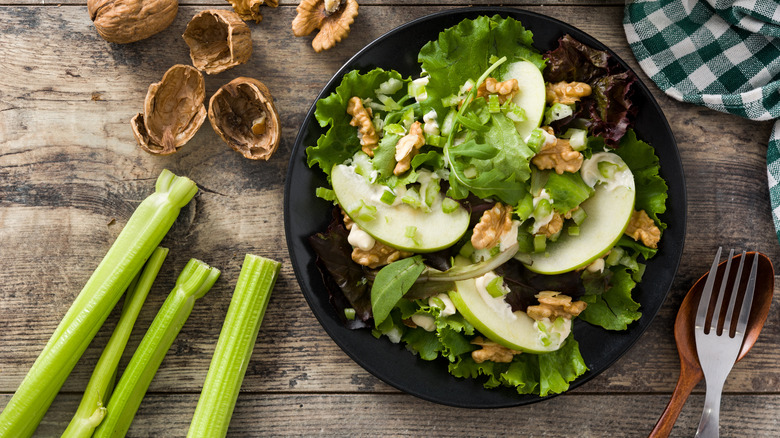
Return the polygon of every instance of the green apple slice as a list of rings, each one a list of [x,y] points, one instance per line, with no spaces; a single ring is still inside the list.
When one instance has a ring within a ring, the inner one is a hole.
[[[331,178],[333,189],[339,204],[355,223],[364,231],[378,241],[395,248],[416,253],[432,252],[454,245],[463,235],[469,227],[469,213],[459,205],[451,211],[445,212],[443,208],[444,197],[439,191],[433,196],[429,208],[416,208],[401,202],[397,199],[390,205],[382,201],[382,195],[389,190],[385,185],[371,183],[364,177],[355,171],[355,167],[341,164],[333,167]]]
[[[588,175],[595,173],[590,168],[597,168],[600,162],[614,163],[622,165],[623,169],[595,186],[594,194],[580,205],[587,214],[587,219],[581,224],[578,236],[569,236],[564,229],[558,241],[548,243],[544,252],[520,255],[516,257],[523,262],[529,270],[543,274],[558,274],[585,267],[606,254],[617,242],[624,233],[634,209],[635,193],[633,177],[628,168],[617,155],[610,153],[598,153],[583,164],[582,174],[585,181],[589,180]]]
[[[540,69],[535,65],[528,61],[518,61],[507,66],[507,71],[503,77],[504,81],[509,80],[514,78],[518,81],[519,91],[512,99],[513,103],[524,110],[526,116],[525,120],[519,122],[515,122],[516,129],[524,140],[529,136],[532,130],[540,126],[543,118],[546,102],[546,86]]]
[[[505,312],[498,311],[485,300],[493,297],[485,297],[486,293],[479,293],[475,279],[470,279],[456,282],[456,290],[448,293],[459,313],[482,334],[492,341],[511,349],[532,353],[545,353],[557,350],[561,347],[571,329],[571,320],[563,319],[559,322],[563,326],[550,336],[538,328],[533,319],[524,312],[520,311],[511,312],[508,308]]]

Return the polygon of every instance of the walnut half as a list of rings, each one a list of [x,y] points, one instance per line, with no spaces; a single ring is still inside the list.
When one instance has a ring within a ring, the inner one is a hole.
[[[569,319],[579,315],[587,307],[587,303],[583,301],[572,301],[571,297],[556,291],[541,291],[536,296],[540,304],[533,306],[528,306],[527,311],[528,316],[537,321],[546,318],[553,320],[558,317]]]
[[[471,344],[477,345],[482,348],[471,352],[472,358],[476,363],[481,363],[486,361],[490,361],[498,363],[507,363],[512,362],[514,356],[522,353],[519,351],[510,349],[494,342],[478,336],[471,341]]]
[[[646,246],[652,248],[657,248],[657,245],[660,240],[661,232],[652,219],[647,214],[644,209],[633,212],[626,229],[625,233],[636,241],[640,241]]]
[[[216,74],[248,61],[252,52],[252,41],[249,27],[236,12],[228,10],[217,9],[201,11],[193,17],[182,36],[190,49],[190,56],[195,67],[209,74]]]
[[[512,207],[501,203],[496,203],[490,210],[486,210],[482,215],[479,222],[475,225],[471,239],[471,242],[474,248],[479,250],[494,247],[499,243],[503,234],[508,232],[512,226]]]
[[[141,148],[152,154],[166,155],[174,153],[193,137],[206,118],[205,99],[205,82],[202,74],[192,66],[178,64],[170,68],[164,75],[161,81],[150,85],[145,99],[143,112],[136,115],[131,121],[133,132]]]
[[[312,42],[312,46],[317,53],[329,49],[349,35],[350,27],[358,13],[359,6],[356,0],[302,0],[297,9],[297,14],[292,23],[292,29],[295,36],[307,36],[316,29],[320,30]]]
[[[253,78],[239,77],[220,88],[210,99],[208,115],[211,125],[217,133],[229,146],[249,159],[262,160],[268,160],[279,146],[281,135],[280,119],[269,90],[263,83]]]

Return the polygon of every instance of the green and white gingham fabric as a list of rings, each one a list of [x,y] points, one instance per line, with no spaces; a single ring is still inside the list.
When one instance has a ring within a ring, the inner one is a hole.
[[[730,113],[754,120],[767,120],[780,119],[780,0],[627,0],[624,19],[624,27],[627,39],[642,69],[669,96],[678,100],[706,106],[715,110]],[[778,239],[780,241],[780,122],[776,122],[768,141],[767,162],[768,180],[773,218]]]

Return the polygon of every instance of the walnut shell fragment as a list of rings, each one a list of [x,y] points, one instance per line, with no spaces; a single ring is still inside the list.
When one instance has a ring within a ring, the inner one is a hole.
[[[281,129],[279,116],[268,88],[261,82],[253,78],[239,77],[220,88],[210,99],[208,115],[211,124],[216,133],[232,148],[247,158],[257,160],[268,160],[277,149],[281,138]]]
[[[88,0],[87,4],[90,17],[101,37],[110,42],[122,44],[138,41],[149,37],[165,29],[173,22],[178,10],[178,0]]]
[[[161,81],[150,85],[144,103],[144,112],[136,115],[131,121],[133,132],[140,147],[149,153],[161,155],[166,155],[174,153],[192,138],[205,120],[207,113],[204,103],[205,97],[205,81],[202,74],[192,66],[177,64],[170,68],[164,75]]]
[[[244,20],[253,20],[257,23],[261,22],[263,18],[260,12],[260,6],[264,5],[275,8],[278,6],[278,0],[227,0],[232,6],[236,13]]]
[[[236,12],[228,10],[204,10],[195,15],[190,22],[182,36],[190,49],[190,56],[195,67],[209,74],[216,74],[248,61],[252,52],[252,41],[249,27]]]
[[[349,35],[350,27],[358,13],[358,4],[356,0],[302,0],[297,9],[297,15],[292,23],[292,29],[295,36],[303,36],[308,35],[316,29],[320,30],[312,42],[312,46],[317,53],[329,49]]]

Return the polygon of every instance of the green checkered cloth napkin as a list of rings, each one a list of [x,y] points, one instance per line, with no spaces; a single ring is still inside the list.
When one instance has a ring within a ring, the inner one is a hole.
[[[780,118],[780,0],[627,0],[624,19],[624,27],[627,39],[642,69],[665,93],[677,100],[706,106],[715,110],[734,114],[753,120],[771,120]],[[780,122],[776,122],[768,142],[767,161],[768,181],[773,218],[778,239],[780,239]]]

